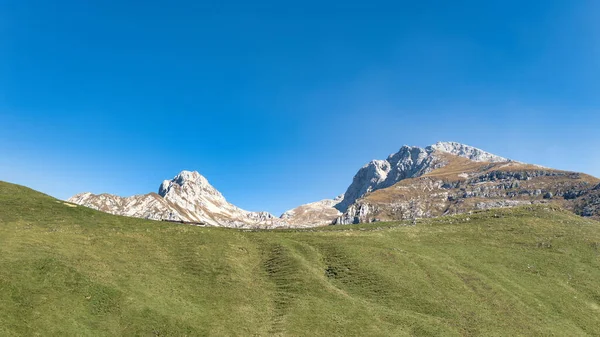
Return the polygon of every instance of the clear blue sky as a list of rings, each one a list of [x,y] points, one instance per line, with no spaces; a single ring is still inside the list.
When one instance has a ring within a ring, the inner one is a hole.
[[[248,210],[266,210],[277,214],[296,205],[342,194],[357,170],[371,159],[384,158],[405,144],[425,146],[440,140],[458,141],[522,161],[600,175],[600,1],[342,1],[260,2],[198,1],[66,1],[0,0],[0,180],[23,184],[63,199],[84,190],[129,195],[157,191],[160,182],[185,169],[199,171],[232,202]]]

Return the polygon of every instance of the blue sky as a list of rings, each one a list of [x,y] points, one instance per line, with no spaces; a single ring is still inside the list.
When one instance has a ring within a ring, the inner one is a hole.
[[[425,146],[440,140],[458,141],[522,161],[600,175],[600,6],[597,1],[342,1],[262,2],[142,1],[66,1],[0,0],[0,180],[23,184],[60,198],[86,191],[133,195],[157,190],[160,182],[185,169],[199,171],[233,203],[248,210],[265,210],[278,214],[297,205],[342,194],[359,168],[371,159],[384,158],[405,144]]]

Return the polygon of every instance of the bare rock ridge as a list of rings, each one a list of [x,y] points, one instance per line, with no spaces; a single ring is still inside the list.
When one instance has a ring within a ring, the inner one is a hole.
[[[182,221],[210,225],[243,228],[311,227],[332,224],[344,224],[388,220],[410,219],[465,212],[480,209],[538,203],[558,204],[584,216],[600,217],[600,180],[584,174],[554,170],[526,164],[495,155],[474,147],[454,142],[439,142],[425,148],[405,146],[384,160],[373,160],[361,168],[344,194],[334,199],[327,199],[299,206],[276,217],[266,212],[250,212],[233,205],[198,172],[183,171],[172,179],[163,181],[157,193],[124,197],[107,194],[80,193],[67,201],[114,214],[158,220]]]
[[[490,162],[494,163],[501,162],[508,162],[512,160],[498,156],[474,147],[455,142],[438,142],[426,148],[426,150],[430,152],[437,151],[465,158],[477,162]]]
[[[113,214],[160,220],[183,221],[209,225],[242,228],[269,228],[287,226],[286,222],[266,212],[251,212],[238,208],[227,201],[220,192],[215,189],[199,172],[183,171],[170,180],[166,180],[160,185],[158,194],[154,193],[129,197],[122,197],[106,194],[95,195],[90,193],[84,193],[73,196],[69,201]]]
[[[161,197],[155,193],[151,193],[143,195],[137,195],[129,197],[124,197],[108,194],[103,194],[97,195],[90,193],[80,193],[67,200],[70,202],[113,214],[134,217],[146,218],[156,220],[181,220],[182,218],[176,210],[170,208],[170,205]]]
[[[409,146],[404,146],[396,153],[392,154],[385,160],[374,160],[361,168],[355,176],[352,183],[344,194],[343,201],[336,205],[337,209],[343,212],[358,199],[368,193],[391,186],[404,179],[421,176],[446,165],[446,159],[436,154],[445,153],[465,158],[477,162],[508,162],[508,159],[494,155],[474,147],[454,142],[439,142],[425,148]]]
[[[579,173],[556,170],[515,162],[476,162],[448,154],[442,154],[446,161],[444,166],[423,175],[404,179],[390,187],[377,190],[358,199],[339,217],[335,220],[335,224],[345,224],[412,219],[470,212],[476,210],[538,204],[554,205],[571,210],[580,215],[589,217],[600,218],[600,192],[596,187],[600,180],[591,176]]]

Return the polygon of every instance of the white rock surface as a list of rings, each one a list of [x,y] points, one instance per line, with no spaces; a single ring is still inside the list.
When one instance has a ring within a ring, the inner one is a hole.
[[[68,201],[110,213],[120,215],[160,220],[166,220],[183,221],[209,225],[242,228],[263,228],[288,227],[289,223],[266,212],[250,212],[239,208],[226,201],[222,194],[218,191],[198,172],[183,171],[172,179],[163,181],[159,189],[159,194],[153,193],[128,197],[123,197],[107,194],[96,195],[89,193],[83,193],[72,197]]]
[[[112,214],[158,220],[171,220],[178,221],[185,220],[184,216],[174,209],[161,197],[154,193],[143,195],[139,195],[128,197],[120,197],[115,195],[105,194],[96,195],[91,193],[80,193],[68,199],[69,202],[85,206]]]
[[[327,199],[307,204],[302,205],[291,210],[286,211],[281,215],[281,219],[286,220],[292,227],[312,227],[332,224],[342,213],[334,207],[343,200],[343,194],[334,199]]]
[[[447,153],[458,156],[466,158],[478,162],[507,162],[512,160],[495,155],[477,148],[463,144],[455,142],[438,142],[426,148],[429,150],[434,150]]]

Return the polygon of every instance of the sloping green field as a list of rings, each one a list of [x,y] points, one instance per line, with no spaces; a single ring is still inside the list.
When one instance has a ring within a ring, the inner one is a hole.
[[[600,222],[584,219],[567,212],[536,207],[493,211],[421,221],[415,226],[398,223],[330,227],[303,231],[242,231],[218,228],[204,228],[107,215],[81,206],[74,207],[24,187],[0,182],[0,336],[230,336],[276,335],[293,336],[454,336],[518,336],[548,335],[567,336],[600,335]]]

